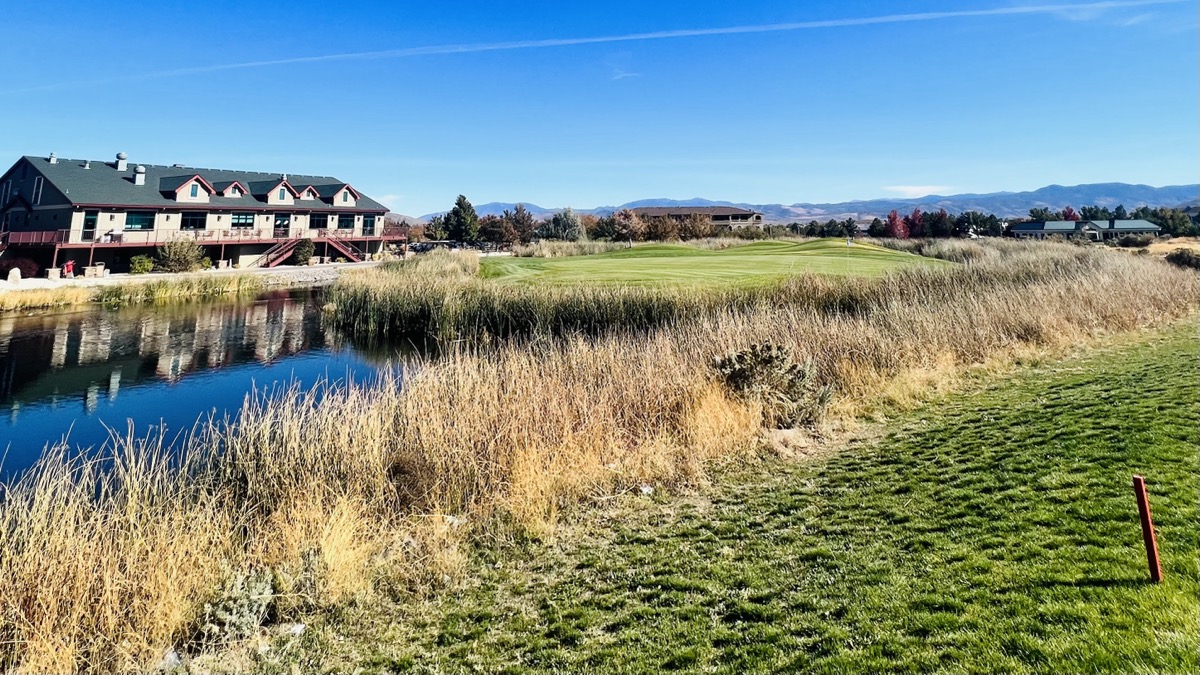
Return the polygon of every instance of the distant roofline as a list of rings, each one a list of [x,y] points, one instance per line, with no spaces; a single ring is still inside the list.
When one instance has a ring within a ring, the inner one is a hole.
[[[132,211],[160,210],[164,211],[203,210],[216,212],[233,211],[265,211],[272,212],[283,211],[292,212],[319,211],[331,213],[389,213],[387,207],[378,208],[364,207],[342,207],[327,205],[316,207],[293,204],[265,205],[225,205],[214,202],[181,202],[176,205],[148,205],[121,203],[111,203],[73,202],[68,206],[76,208],[108,208]]]
[[[260,171],[240,169],[227,169],[212,167],[198,167],[185,165],[179,166],[172,164],[155,164],[143,162],[137,162],[148,169],[156,169],[177,170],[185,173],[189,171],[201,172],[206,171],[218,171],[222,172],[261,175],[270,179],[279,179],[287,172],[281,171]],[[74,162],[81,165],[85,163],[105,165],[111,166],[114,162],[110,160],[97,160],[57,157],[56,162],[61,163],[69,163]],[[47,157],[39,155],[23,155],[22,158],[29,160],[40,160],[47,163]],[[308,177],[331,178],[336,177],[325,175],[321,176],[315,175],[300,174]],[[346,184],[339,179],[328,184]],[[131,167],[136,165],[131,163]]]

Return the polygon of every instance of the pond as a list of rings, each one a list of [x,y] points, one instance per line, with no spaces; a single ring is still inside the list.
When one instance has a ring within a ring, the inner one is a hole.
[[[210,415],[234,417],[248,394],[290,386],[312,387],[321,382],[367,382],[390,364],[399,365],[404,355],[400,349],[356,347],[322,322],[322,288],[271,292],[251,299],[114,309],[90,307],[85,310],[24,316],[0,314],[0,453],[5,453],[0,473],[8,477],[29,467],[49,445],[64,442],[75,448],[99,447],[114,431],[125,435],[132,426],[137,438],[162,431],[173,439]]]

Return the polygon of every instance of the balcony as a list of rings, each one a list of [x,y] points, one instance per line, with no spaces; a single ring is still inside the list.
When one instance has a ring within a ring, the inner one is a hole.
[[[156,246],[178,239],[191,239],[202,245],[274,242],[294,238],[308,238],[320,241],[330,238],[354,240],[370,240],[401,241],[407,238],[407,229],[396,227],[376,227],[373,233],[369,232],[358,233],[354,230],[287,228],[260,227],[205,230],[160,231],[154,230],[126,230],[118,232],[99,233],[91,230],[82,231],[60,230],[34,231],[7,231],[7,245],[63,246],[72,248],[87,247]]]

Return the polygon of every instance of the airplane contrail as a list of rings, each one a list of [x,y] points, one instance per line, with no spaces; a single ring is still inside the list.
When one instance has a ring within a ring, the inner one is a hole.
[[[1116,9],[1180,3],[1187,0],[1105,0],[1095,2],[1036,5],[885,15],[879,16],[708,28],[666,30],[606,36],[558,38],[481,43],[449,44],[283,58],[182,68],[94,81],[52,84],[4,92],[8,94],[83,86],[91,86],[114,83],[234,70],[346,60],[390,59],[432,55],[442,55],[545,48],[697,37],[795,31],[830,28],[931,21],[960,18],[1041,14]]]

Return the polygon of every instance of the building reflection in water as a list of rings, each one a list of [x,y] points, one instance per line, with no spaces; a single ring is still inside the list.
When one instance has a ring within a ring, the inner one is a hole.
[[[24,317],[0,316],[0,404],[8,408],[9,417],[16,419],[23,407],[36,403],[58,406],[81,401],[84,413],[94,413],[102,401],[115,402],[123,388],[154,381],[171,383],[236,364],[256,362],[267,364],[289,356],[314,350],[339,349],[343,346],[335,334],[321,324],[321,299],[315,293],[281,291],[251,302],[231,303],[202,303],[162,307],[138,307],[115,310],[91,309],[86,311]]]

